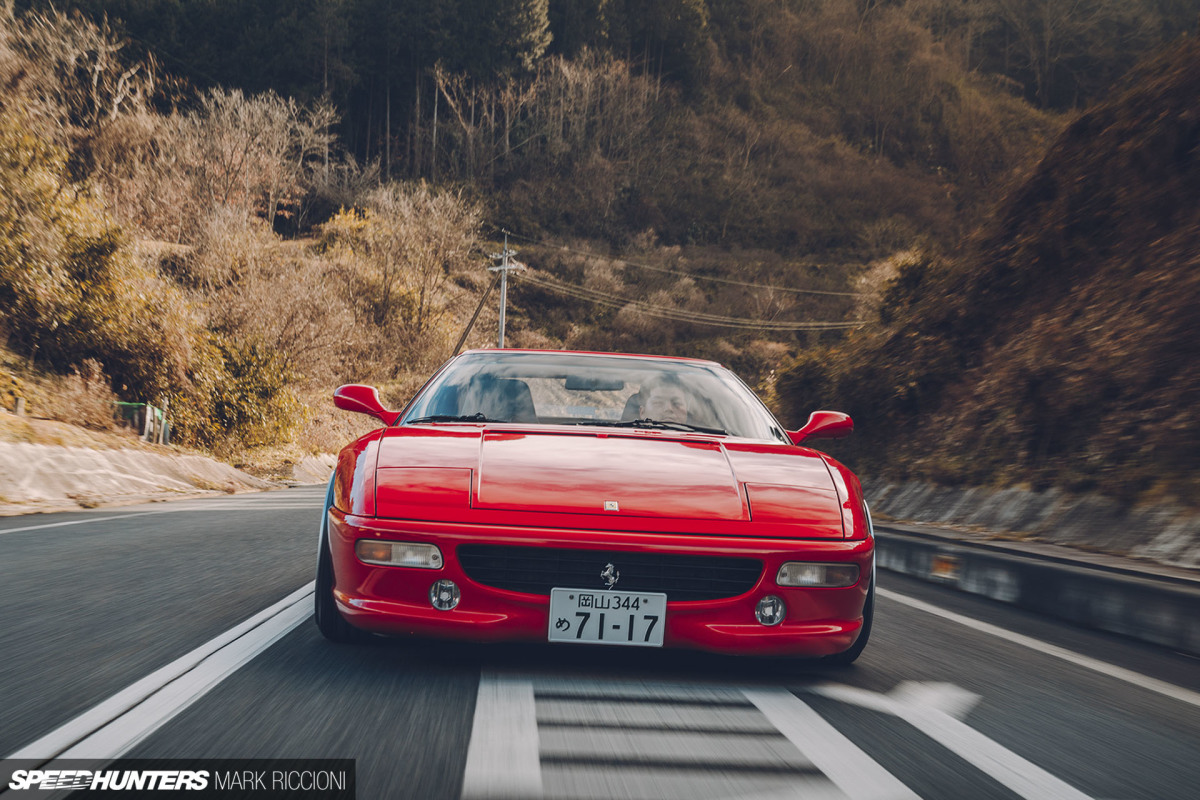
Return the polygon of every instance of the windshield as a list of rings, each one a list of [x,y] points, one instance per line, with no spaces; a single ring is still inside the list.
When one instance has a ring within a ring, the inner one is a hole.
[[[664,428],[726,434],[739,437],[788,441],[785,433],[756,396],[731,372],[713,364],[632,357],[565,353],[481,352],[465,354],[451,361],[420,393],[399,423],[473,421]]]

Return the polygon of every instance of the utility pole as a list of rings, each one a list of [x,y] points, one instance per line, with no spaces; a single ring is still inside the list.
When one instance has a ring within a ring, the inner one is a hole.
[[[500,279],[500,275],[496,275],[481,298],[472,317],[460,337],[453,351],[452,356],[458,355],[488,298]]]
[[[500,266],[489,267],[489,271],[498,271],[500,275],[501,292],[500,297],[498,347],[502,349],[505,345],[505,333],[507,286],[507,275],[510,270],[519,269],[524,269],[524,265],[518,262],[510,261],[511,256],[516,255],[516,251],[510,250],[508,246],[508,232],[504,231],[505,236],[503,252],[489,255],[493,259],[501,259]]]

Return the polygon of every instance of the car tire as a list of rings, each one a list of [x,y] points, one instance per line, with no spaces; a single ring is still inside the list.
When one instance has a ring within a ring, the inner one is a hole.
[[[871,582],[863,612],[863,624],[860,635],[851,647],[845,651],[821,658],[822,663],[834,666],[847,666],[853,663],[861,654],[867,645],[872,628],[875,591],[875,575],[872,571]]]
[[[327,511],[332,505],[333,486],[331,481],[320,530],[317,571],[315,583],[314,602],[314,619],[319,630],[326,639],[338,643],[348,643],[361,642],[367,637],[366,633],[350,625],[339,612],[333,595],[334,575],[328,533]]]

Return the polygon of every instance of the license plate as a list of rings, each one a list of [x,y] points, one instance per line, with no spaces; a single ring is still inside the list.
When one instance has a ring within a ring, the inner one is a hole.
[[[553,588],[550,595],[549,640],[555,642],[576,642],[659,647],[663,646],[667,596],[662,593],[644,593]]]

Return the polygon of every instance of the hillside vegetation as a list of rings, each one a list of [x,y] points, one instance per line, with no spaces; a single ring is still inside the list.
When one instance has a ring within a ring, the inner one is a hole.
[[[0,143],[0,293],[6,407],[26,387],[57,387],[101,410],[113,398],[170,404],[180,441],[227,455],[262,448],[336,449],[356,429],[327,402],[338,382],[377,382],[397,405],[451,352],[492,278],[485,269],[507,233],[528,268],[510,286],[509,345],[676,353],[721,359],[769,395],[795,424],[810,408],[843,404],[861,420],[854,466],[959,481],[1058,483],[1124,493],[1180,492],[1195,471],[1188,450],[1158,450],[1148,426],[1157,414],[1164,449],[1188,440],[1177,374],[1176,317],[1159,311],[1149,255],[1187,250],[1181,210],[1154,222],[1159,238],[1131,221],[1136,196],[1171,195],[1163,208],[1188,207],[1153,148],[1136,157],[1129,147],[1174,131],[1175,117],[1129,113],[1144,132],[1093,152],[1091,142],[1117,142],[1095,115],[1111,114],[1189,57],[1182,47],[1072,123],[1076,109],[1103,97],[1133,62],[1196,25],[1196,0],[1048,4],[1009,0],[427,0],[0,2]],[[494,294],[464,344],[491,344],[497,319]],[[26,393],[35,415],[70,416],[53,389]],[[1122,305],[1145,289],[1145,329]],[[1163,459],[1177,465],[1175,477],[1151,473]],[[1097,202],[1116,209],[1100,221]]]
[[[478,210],[460,192],[421,185],[385,188],[342,184],[351,168],[339,163],[325,185],[357,202],[357,209],[331,221],[322,243],[309,247],[281,240],[263,220],[281,200],[307,191],[331,111],[321,104],[303,106],[270,93],[250,98],[235,90],[214,89],[197,96],[192,107],[161,112],[152,104],[162,83],[152,64],[120,61],[121,42],[83,18],[59,14],[18,16],[0,7],[0,209],[0,320],[6,344],[2,381],[7,409],[23,396],[31,413],[105,428],[110,421],[92,412],[115,398],[169,405],[177,441],[222,452],[301,439],[311,449],[332,450],[348,428],[305,406],[308,397],[327,397],[330,387],[350,376],[405,385],[404,369],[424,372],[443,358],[457,296],[466,294],[447,278],[462,268],[478,229]]]
[[[1200,398],[1200,204],[1200,42],[1189,38],[1136,71],[1106,100],[1083,114],[1060,135],[1030,179],[1010,194],[957,258],[917,258],[905,264],[882,298],[878,327],[852,335],[834,347],[806,352],[779,376],[779,398],[794,420],[817,404],[845,408],[860,424],[847,454],[862,465],[941,482],[1018,484],[1101,491],[1130,500],[1165,496],[1191,503],[1200,493],[1200,423],[1195,411]]]

